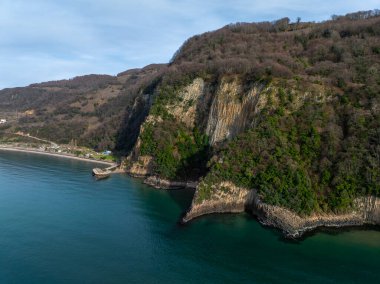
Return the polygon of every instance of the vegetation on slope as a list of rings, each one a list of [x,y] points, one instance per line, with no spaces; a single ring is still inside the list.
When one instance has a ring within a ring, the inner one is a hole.
[[[287,207],[301,214],[309,214],[313,212],[343,212],[351,208],[355,198],[364,194],[380,194],[380,188],[380,86],[380,23],[379,10],[355,13],[340,17],[334,16],[332,21],[320,23],[292,23],[286,18],[272,23],[240,24],[229,25],[217,31],[193,37],[185,43],[173,58],[170,68],[179,71],[170,77],[176,80],[182,76],[200,76],[211,84],[230,74],[241,76],[243,82],[262,79],[277,90],[273,104],[269,98],[267,107],[259,113],[254,127],[214,148],[214,156],[209,163],[209,174],[205,168],[197,202],[211,198],[214,185],[227,179],[240,186],[257,189],[263,200],[271,204]],[[169,84],[158,96],[150,114],[162,117],[164,121],[150,126],[142,134],[142,153],[153,155],[157,164],[157,173],[165,177],[175,179],[180,177],[179,170],[182,158],[189,156],[179,151],[178,140],[189,141],[180,145],[189,150],[196,144],[191,131],[184,131],[184,126],[174,122],[167,109],[178,97],[176,88]],[[320,93],[311,93],[313,86],[320,86]],[[204,152],[190,150],[191,156]],[[189,139],[183,139],[185,133]]]
[[[209,144],[208,137],[200,132],[196,126],[192,129],[176,119],[167,109],[172,107],[182,99],[178,95],[182,88],[191,82],[192,77],[182,77],[181,79],[171,84],[163,84],[160,88],[149,113],[158,120],[154,123],[150,122],[144,124],[144,128],[139,137],[141,141],[140,150],[140,155],[149,155],[153,157],[155,165],[154,170],[156,174],[162,177],[173,180],[180,179],[190,180],[199,178],[206,170],[206,165],[209,158]]]
[[[372,79],[369,73],[378,71],[380,24],[380,10],[359,12],[340,17],[334,15],[333,20],[320,23],[306,23],[299,21],[291,23],[287,17],[274,22],[248,23],[242,23],[232,24],[216,31],[195,36],[185,42],[173,58],[172,65],[178,69],[191,71],[200,69],[209,74],[219,75],[234,74],[250,74],[258,79],[264,76],[291,79],[296,76],[311,82],[318,81],[324,85],[341,87],[354,85],[363,78]]]
[[[156,125],[146,124],[144,130],[140,136],[141,142],[140,154],[153,156],[155,165],[155,174],[168,179],[174,180],[179,179],[183,179],[187,180],[196,179],[205,172],[208,159],[209,151],[208,139],[206,135],[201,134],[197,129],[190,130],[183,124],[168,120],[156,124]]]
[[[58,143],[67,143],[73,139],[77,140],[79,144],[99,150],[110,149],[124,153],[129,151],[136,141],[140,126],[149,110],[149,99],[143,96],[149,96],[156,81],[166,67],[165,65],[152,65],[141,69],[131,70],[114,77],[105,75],[90,75],[78,77],[68,80],[55,81],[31,85],[26,87],[0,90],[0,117],[8,118],[9,124],[8,132],[22,131],[38,137],[54,141]]]
[[[294,95],[280,88],[277,94],[280,104],[275,107],[269,107],[262,111],[257,126],[240,135],[217,150],[217,155],[210,162],[211,171],[204,179],[201,186],[198,203],[211,197],[211,185],[224,180],[229,180],[242,187],[255,188],[265,202],[290,208],[300,214],[309,214],[316,211],[331,212],[343,212],[351,208],[356,197],[366,194],[380,195],[380,115],[378,108],[380,104],[380,98],[365,90],[340,94],[330,94],[325,101],[317,102],[313,99],[307,99],[299,109],[292,109]]]

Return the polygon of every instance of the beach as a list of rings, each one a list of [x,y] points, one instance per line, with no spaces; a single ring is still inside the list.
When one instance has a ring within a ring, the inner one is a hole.
[[[0,151],[9,151],[18,152],[31,153],[45,155],[55,157],[70,159],[83,161],[100,164],[112,166],[117,164],[116,163],[104,161],[97,160],[88,158],[80,157],[64,153],[52,153],[31,148],[19,147],[4,145],[0,145]]]

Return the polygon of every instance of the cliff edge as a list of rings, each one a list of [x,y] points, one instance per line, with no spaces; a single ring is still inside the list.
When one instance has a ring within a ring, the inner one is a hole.
[[[369,196],[356,199],[354,209],[349,212],[340,214],[328,213],[315,213],[309,216],[301,216],[294,212],[283,207],[270,205],[263,202],[258,195],[256,190],[250,190],[238,187],[230,182],[223,182],[219,185],[217,190],[214,188],[211,198],[206,200],[201,200],[199,194],[199,189],[195,194],[193,202],[189,210],[183,218],[181,222],[186,223],[194,219],[204,215],[216,213],[234,213],[249,212],[256,216],[263,225],[274,227],[282,231],[287,238],[299,238],[305,233],[321,227],[333,227],[337,228],[354,226],[371,225],[380,225],[380,198]]]

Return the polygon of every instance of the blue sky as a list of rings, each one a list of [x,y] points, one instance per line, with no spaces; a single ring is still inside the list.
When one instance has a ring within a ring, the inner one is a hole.
[[[14,0],[0,0],[0,88],[29,85],[30,83],[68,78],[86,74],[108,74],[113,75],[131,68],[142,67],[148,64],[168,62],[173,54],[186,39],[193,35],[216,29],[233,22],[248,22],[272,20],[287,16],[293,21],[299,16],[302,20],[315,21],[327,20],[333,14],[344,14],[350,12],[380,8],[379,0],[323,0],[317,1],[299,0],[174,0]]]

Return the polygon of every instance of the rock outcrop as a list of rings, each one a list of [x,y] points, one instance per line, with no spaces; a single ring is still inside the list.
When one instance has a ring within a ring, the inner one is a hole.
[[[256,191],[238,187],[229,182],[223,182],[218,185],[218,190],[214,189],[211,198],[204,200],[199,200],[199,191],[196,191],[194,199],[190,209],[182,220],[185,223],[203,215],[217,213],[239,213],[247,211],[258,217],[259,221],[266,226],[271,226],[277,228],[283,232],[286,237],[293,238],[301,237],[304,233],[320,227],[333,227],[337,228],[351,226],[374,225],[380,225],[380,198],[370,196],[356,199],[354,209],[350,212],[342,214],[314,214],[310,216],[300,216],[288,209],[277,206],[270,205],[262,202]]]
[[[203,215],[215,213],[236,213],[243,212],[248,205],[250,191],[244,188],[240,188],[229,182],[224,182],[214,187],[217,188],[213,190],[213,194],[211,198],[203,200],[198,189],[195,193],[191,207],[189,211],[185,216],[182,221],[187,222],[195,218],[199,217]]]
[[[152,163],[153,159],[151,156],[137,156],[137,161],[133,162],[131,166],[129,167],[127,171],[131,176],[136,177],[145,177],[151,175],[153,171],[152,167],[153,167]]]
[[[177,96],[181,99],[174,105],[167,108],[168,112],[174,116],[176,120],[181,121],[189,128],[194,128],[196,125],[196,119],[198,103],[197,102],[201,99],[204,94],[205,86],[205,81],[201,78],[196,78],[192,83],[184,88]]]
[[[181,181],[172,181],[160,178],[161,177],[155,176],[148,176],[144,181],[144,183],[158,189],[173,189],[190,188],[195,189],[197,185],[197,182]]]
[[[210,139],[210,143],[213,144],[227,139],[231,139],[251,126],[253,119],[263,104],[260,100],[264,86],[260,84],[255,85],[247,92],[243,91],[244,86],[236,79],[230,82],[223,78],[212,102],[207,124],[206,132]],[[265,97],[261,98],[265,100]]]
[[[257,197],[253,198],[250,208],[252,213],[258,216],[260,222],[266,225],[275,227],[284,232],[285,236],[294,238],[301,237],[304,233],[320,227],[333,227],[337,228],[353,226],[372,225],[380,225],[380,199],[372,196],[370,197],[356,198],[354,209],[350,212],[342,214],[314,214],[310,216],[302,217],[291,211],[285,208],[269,205],[264,203]]]

